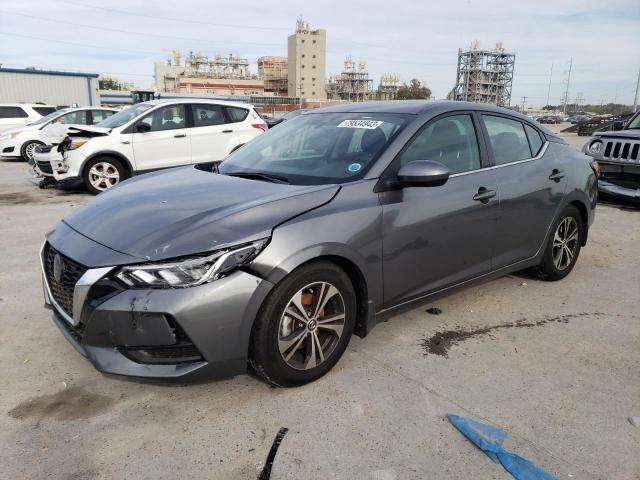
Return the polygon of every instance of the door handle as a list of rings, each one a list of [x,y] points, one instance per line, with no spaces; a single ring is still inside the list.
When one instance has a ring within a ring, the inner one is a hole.
[[[494,190],[488,190],[488,189],[484,187],[480,187],[477,194],[473,196],[473,200],[475,201],[479,201],[485,204],[489,202],[489,200],[497,195],[497,192]]]
[[[176,134],[175,133],[174,138],[182,138],[186,137],[186,134],[182,133],[184,134]]]
[[[234,131],[231,129],[226,129],[228,130],[223,130],[222,133],[231,133]]]
[[[551,180],[555,181],[556,183],[566,176],[566,174],[558,169],[554,169],[551,174],[548,178]]]

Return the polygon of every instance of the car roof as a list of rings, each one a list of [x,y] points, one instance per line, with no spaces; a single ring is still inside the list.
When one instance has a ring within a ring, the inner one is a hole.
[[[443,100],[394,100],[392,101],[378,101],[344,104],[340,104],[319,109],[313,109],[308,113],[383,113],[406,114],[420,115],[432,112],[441,112],[459,110],[476,110],[507,114],[525,119],[527,119],[527,117],[515,111],[505,108],[490,104],[455,101]]]
[[[210,104],[216,104],[229,106],[240,107],[248,109],[253,107],[253,105],[247,103],[241,102],[236,102],[221,100],[214,99],[196,98],[165,98],[167,99],[160,98],[162,99],[150,100],[142,103],[147,104],[155,106],[165,104],[201,103]]]

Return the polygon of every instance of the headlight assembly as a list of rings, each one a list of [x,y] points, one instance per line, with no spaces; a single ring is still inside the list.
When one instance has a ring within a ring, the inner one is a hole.
[[[254,242],[217,251],[207,256],[189,258],[182,260],[164,263],[123,266],[116,274],[116,278],[131,288],[180,288],[196,286],[216,280],[234,270],[251,262],[264,248],[268,244],[268,239],[262,239]]]
[[[69,150],[74,150],[78,148],[79,148],[86,143],[90,139],[76,139],[78,140],[74,140],[69,143],[66,149]]]
[[[603,151],[604,145],[602,141],[598,140],[596,140],[591,143],[588,148],[589,149],[589,153],[594,154],[599,154]]]

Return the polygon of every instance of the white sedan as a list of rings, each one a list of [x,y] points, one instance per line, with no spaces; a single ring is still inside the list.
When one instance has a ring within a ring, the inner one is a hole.
[[[118,111],[118,109],[97,107],[86,107],[84,108],[66,108],[58,110],[22,127],[14,128],[0,134],[0,158],[4,159],[11,158],[21,158],[26,161],[32,161],[36,146],[48,144],[47,130],[51,127],[58,124],[69,125],[91,125],[101,122]]]

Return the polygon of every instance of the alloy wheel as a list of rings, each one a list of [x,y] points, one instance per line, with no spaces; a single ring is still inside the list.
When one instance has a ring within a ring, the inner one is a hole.
[[[572,217],[566,217],[559,224],[554,235],[552,250],[552,256],[555,267],[559,270],[564,270],[571,264],[578,249],[579,241],[579,230],[577,221]]]
[[[90,168],[88,176],[89,181],[95,189],[102,191],[116,185],[120,180],[120,174],[117,168],[113,164],[106,162],[98,162]]]
[[[38,145],[38,143],[33,142],[28,144],[27,144],[24,150],[24,151],[26,155],[29,160],[33,159],[35,152],[35,150]]]
[[[331,355],[341,339],[345,324],[345,304],[341,293],[335,286],[327,282],[315,282],[304,287],[294,294],[288,303],[280,319],[278,327],[278,348],[282,358],[288,366],[297,370],[309,370],[318,366],[327,360]]]

